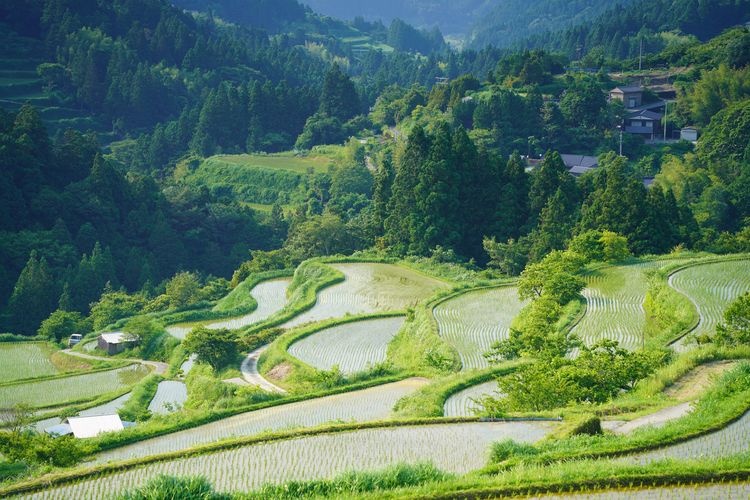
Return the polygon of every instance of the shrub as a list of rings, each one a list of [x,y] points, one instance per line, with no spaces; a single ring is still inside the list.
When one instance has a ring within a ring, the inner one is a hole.
[[[48,338],[53,341],[60,342],[74,333],[84,334],[91,330],[91,323],[78,312],[73,312],[58,310],[51,314],[48,318],[43,321],[37,333],[38,336]]]
[[[172,308],[183,308],[196,303],[200,300],[200,284],[196,275],[189,272],[182,272],[175,275],[166,285],[166,295]]]
[[[237,356],[237,340],[230,330],[226,329],[213,330],[203,327],[199,327],[192,330],[187,336],[183,344],[186,351],[197,355],[198,361],[206,363],[210,365],[215,369],[219,369],[233,362]]]
[[[532,456],[538,453],[538,450],[532,445],[523,443],[519,443],[511,439],[500,441],[492,444],[490,455],[493,463],[502,462],[514,457]]]
[[[231,498],[227,495],[220,494],[215,492],[210,482],[202,477],[177,477],[164,475],[160,475],[146,483],[143,487],[124,492],[118,496],[118,500],[170,500],[177,499],[202,500],[221,500]]]
[[[717,326],[714,342],[723,346],[732,346],[747,345],[750,341],[750,293],[745,293],[732,303],[726,310],[724,314],[724,321]]]

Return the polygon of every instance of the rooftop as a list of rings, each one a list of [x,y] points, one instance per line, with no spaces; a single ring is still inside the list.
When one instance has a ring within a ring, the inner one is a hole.
[[[118,344],[128,342],[130,342],[134,340],[132,335],[122,332],[111,332],[99,334],[103,340],[109,344]]]
[[[570,168],[573,167],[577,167],[594,168],[598,166],[598,161],[597,157],[591,156],[580,155],[564,154],[560,154],[561,157],[565,165]]]
[[[661,119],[663,115],[652,111],[645,110],[641,110],[637,112],[629,115],[628,114],[627,119],[646,120],[651,120],[655,121]]]
[[[641,86],[617,86],[609,92],[626,93],[643,92],[644,88]]]
[[[124,429],[123,423],[118,414],[108,415],[82,417],[71,417],[65,420],[76,438],[85,438],[94,437],[102,433],[120,431]]]

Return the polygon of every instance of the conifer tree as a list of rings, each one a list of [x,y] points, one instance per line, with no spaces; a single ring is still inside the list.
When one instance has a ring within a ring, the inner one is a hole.
[[[55,309],[59,290],[56,285],[54,278],[44,257],[40,258],[35,250],[31,253],[26,265],[19,275],[8,304],[8,310],[11,326],[16,333],[27,335],[33,335],[43,320]]]

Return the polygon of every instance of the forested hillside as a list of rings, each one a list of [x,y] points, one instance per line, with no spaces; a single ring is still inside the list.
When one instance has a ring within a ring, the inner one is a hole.
[[[616,6],[629,4],[634,0],[578,0],[574,1],[548,0],[503,0],[496,3],[479,17],[473,25],[469,34],[469,46],[477,48],[493,45],[499,47],[511,47],[534,35],[559,32],[570,26],[586,26],[586,22],[597,17],[603,12]]]
[[[259,270],[286,268],[312,256],[376,248],[398,255],[432,256],[496,265],[512,274],[585,231],[617,231],[637,254],[663,252],[677,245],[717,251],[743,247],[747,207],[744,159],[727,134],[744,133],[730,123],[741,118],[746,91],[746,29],[731,30],[705,44],[694,40],[648,55],[647,64],[689,65],[692,69],[676,78],[678,96],[668,127],[696,125],[706,128],[694,155],[686,142],[654,147],[627,133],[621,147],[630,162],[609,154],[620,146],[616,127],[626,114],[620,102],[606,100],[608,90],[625,82],[603,71],[593,74],[565,72],[571,60],[557,53],[541,50],[504,54],[496,50],[445,52],[427,57],[400,50],[386,53],[375,48],[354,55],[343,47],[317,45],[285,32],[303,16],[320,20],[308,10],[268,10],[285,22],[265,27],[229,25],[206,14],[191,15],[160,1],[82,3],[47,0],[4,9],[7,60],[16,64],[32,50],[44,88],[40,99],[60,99],[77,112],[90,114],[106,128],[107,148],[102,150],[94,135],[59,129],[54,135],[44,128],[49,109],[24,104],[24,95],[12,99],[3,120],[4,160],[11,175],[3,177],[3,301],[9,303],[7,328],[28,333],[62,301],[84,314],[106,286],[158,295],[165,280],[181,269],[228,277],[237,266]],[[44,277],[45,297],[32,321],[19,325],[22,300],[11,297],[34,289],[15,281],[31,275]],[[602,156],[597,172],[574,179],[556,153]],[[296,149],[277,158],[294,158],[300,167],[285,169],[263,156],[228,158],[213,155],[277,152]],[[517,152],[542,161],[530,176]],[[716,157],[732,149],[733,166],[717,166]],[[646,189],[642,179],[655,177],[659,189]],[[231,3],[215,2],[215,6],[232,15]],[[97,267],[89,286],[80,276]],[[616,191],[627,203],[614,204]],[[659,238],[648,228],[659,223]],[[618,61],[625,70],[633,61]]]
[[[630,4],[620,3],[611,7],[591,22],[573,26],[565,30],[551,30],[526,40],[525,45],[531,47],[544,47],[563,52],[571,57],[590,55],[587,60],[594,64],[601,63],[603,58],[621,59],[636,58],[643,50],[646,54],[656,53],[666,48],[694,42],[692,38],[683,39],[682,35],[689,35],[703,41],[715,36],[727,28],[745,23],[750,20],[750,3],[746,0],[712,0],[701,2],[690,0],[639,0]]]
[[[389,23],[395,19],[400,19],[419,27],[439,27],[443,33],[454,35],[463,35],[468,32],[473,22],[491,9],[493,2],[488,0],[459,0],[455,1],[437,0],[387,0],[379,2],[369,2],[361,0],[305,0],[304,2],[318,12],[334,17],[346,19],[353,19],[360,17],[370,21],[381,20],[385,23]]]

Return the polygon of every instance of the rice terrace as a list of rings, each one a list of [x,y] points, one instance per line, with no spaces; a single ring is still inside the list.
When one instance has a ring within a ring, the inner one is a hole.
[[[0,0],[0,498],[64,500],[535,499],[750,499],[750,0],[410,0],[371,2],[344,0]]]
[[[259,337],[259,325],[276,334],[268,337],[257,375],[286,387],[286,394],[265,393],[247,383],[224,394],[249,401],[238,406],[202,408],[193,371],[197,369],[206,385],[208,373],[202,363],[175,357],[172,366],[190,366],[187,371],[168,371],[164,376],[146,375],[150,367],[94,353],[88,364],[45,343],[3,343],[2,354],[11,361],[26,360],[0,384],[3,401],[28,404],[41,426],[63,425],[65,414],[93,415],[99,410],[137,416],[135,427],[93,438],[88,456],[77,467],[48,479],[44,476],[4,486],[3,493],[32,498],[100,498],[114,484],[123,489],[139,488],[163,473],[206,477],[217,491],[247,491],[291,481],[332,480],[350,470],[365,471],[397,466],[407,469],[429,461],[446,475],[473,473],[480,485],[502,491],[556,491],[553,466],[549,486],[531,490],[487,473],[519,453],[533,462],[537,456],[603,456],[586,464],[596,471],[619,440],[624,456],[614,463],[646,466],[663,457],[685,460],[733,459],[746,451],[745,381],[750,373],[743,348],[719,349],[686,340],[680,354],[637,386],[601,407],[622,408],[599,418],[573,404],[529,413],[502,406],[504,380],[523,370],[523,366],[484,355],[530,312],[530,301],[519,299],[516,285],[454,280],[450,273],[415,267],[413,263],[310,261],[299,267],[293,278],[262,280],[247,288],[254,310],[235,317],[200,321],[189,327]],[[649,298],[657,287],[671,301],[677,300],[694,321],[685,324],[685,334],[705,333],[722,321],[722,309],[750,288],[746,259],[686,255],[619,265],[594,264],[584,275],[583,308],[575,324],[564,327],[572,334],[582,332],[583,346],[608,338],[623,341],[623,332],[634,332],[633,341],[620,344],[635,351],[653,331]],[[686,391],[665,391],[708,364],[732,359],[722,371],[714,370],[687,403],[679,403]],[[430,343],[420,366],[395,354],[391,343],[411,342],[421,347],[426,335]],[[594,425],[606,433],[581,450],[564,444],[568,438]],[[302,274],[312,275],[312,300],[294,292]],[[429,357],[438,351],[454,362],[447,370]],[[725,401],[729,403],[707,421],[698,418]],[[683,409],[675,415],[658,409],[670,404]],[[440,476],[433,488],[444,488],[448,476]],[[492,409],[483,407],[487,397],[494,401]],[[322,449],[326,460],[316,458]],[[711,286],[696,285],[702,279]]]

